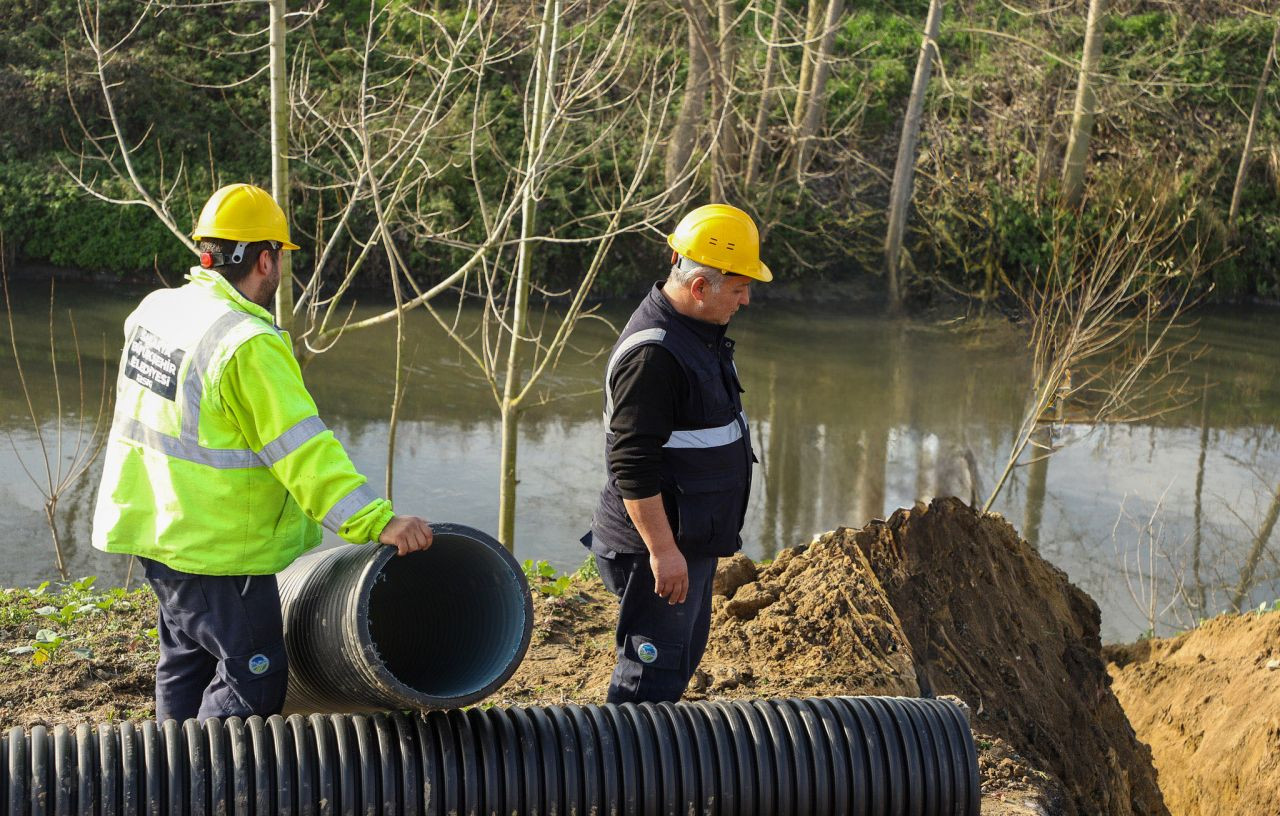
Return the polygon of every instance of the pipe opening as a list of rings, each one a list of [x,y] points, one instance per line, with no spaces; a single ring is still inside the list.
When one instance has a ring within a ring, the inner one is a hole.
[[[433,545],[425,552],[387,559],[375,576],[369,597],[368,619],[373,648],[385,667],[397,681],[419,693],[438,698],[476,698],[506,679],[518,663],[529,629],[526,585],[513,559],[499,549],[476,545],[475,540],[437,532]]]

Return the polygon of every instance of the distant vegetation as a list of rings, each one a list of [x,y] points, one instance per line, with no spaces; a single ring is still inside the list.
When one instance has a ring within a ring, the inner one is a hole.
[[[620,59],[632,63],[600,97],[601,110],[575,118],[569,138],[589,144],[608,117],[604,107],[649,82],[666,118],[655,137],[670,141],[647,175],[650,195],[672,187],[681,204],[723,197],[755,213],[767,229],[768,259],[783,278],[814,282],[849,280],[880,286],[888,192],[929,0],[842,1],[828,52],[821,32],[827,1],[774,0],[639,0]],[[106,64],[115,113],[140,179],[166,199],[183,229],[215,186],[246,178],[270,186],[265,3],[156,6],[129,0],[0,0],[0,226],[17,263],[52,264],[116,276],[177,276],[192,257],[148,208],[95,200],[72,180],[72,170],[107,198],[137,199],[135,191],[100,159],[120,157],[112,131],[82,25],[98,25],[107,44],[124,36],[145,8],[139,27]],[[1193,208],[1186,244],[1210,262],[1199,286],[1217,300],[1280,299],[1280,124],[1275,77],[1263,87],[1251,165],[1243,181],[1237,223],[1226,223],[1245,135],[1277,22],[1264,3],[1146,1],[1108,3],[1097,83],[1099,110],[1088,157],[1086,221],[1135,199],[1174,213]],[[1058,189],[1076,87],[1088,2],[969,0],[945,3],[936,64],[924,107],[904,265],[907,303],[922,303],[942,292],[990,298],[996,283],[1014,288],[1048,266],[1057,220]],[[390,225],[397,248],[426,285],[442,279],[484,238],[485,205],[473,192],[475,173],[500,181],[522,155],[524,102],[541,6],[505,0],[489,8],[498,38],[480,87],[459,87],[415,170],[427,176]],[[378,0],[374,49],[364,48],[371,4],[352,0],[292,2],[288,44],[294,97],[314,105],[296,107],[291,125],[293,216],[302,240],[301,267],[351,195],[331,153],[313,149],[327,137],[324,117],[352,110],[363,65],[388,75],[416,59],[426,67],[440,44],[440,25],[464,31],[465,15],[443,0]],[[637,134],[600,149],[596,176],[549,178],[538,204],[538,223],[549,237],[571,239],[596,234],[573,217],[594,211],[612,173],[623,179],[642,149]],[[663,271],[665,252],[652,229],[620,235],[595,283],[596,295],[633,291]],[[591,245],[547,242],[532,257],[540,281],[571,287],[591,260]],[[625,14],[599,1],[563,3],[566,38],[604,36],[590,14]],[[422,104],[434,87],[419,70],[398,86],[366,89],[380,103]],[[387,288],[389,261],[378,251],[365,260],[356,285]],[[340,269],[361,251],[353,237],[325,265]],[[352,209],[350,224],[370,226],[376,215],[364,205]],[[825,72],[812,108],[815,70]]]

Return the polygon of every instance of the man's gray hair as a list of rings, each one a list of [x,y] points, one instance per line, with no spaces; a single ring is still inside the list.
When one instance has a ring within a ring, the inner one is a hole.
[[[724,274],[721,270],[698,263],[683,256],[677,256],[677,261],[671,268],[668,280],[682,287],[689,286],[696,278],[701,277],[706,280],[711,291],[718,292],[722,286]]]

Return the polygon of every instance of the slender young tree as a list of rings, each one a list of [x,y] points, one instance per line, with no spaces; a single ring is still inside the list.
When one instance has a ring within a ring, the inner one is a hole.
[[[815,50],[821,35],[821,23],[824,17],[825,3],[821,0],[808,0],[804,38],[801,46],[800,71],[796,86],[796,93],[792,119],[794,129],[798,133],[807,108],[808,93],[812,80]]]
[[[1079,205],[1083,194],[1085,173],[1093,124],[1097,109],[1096,77],[1101,59],[1103,38],[1103,28],[1106,11],[1106,0],[1090,0],[1086,23],[1085,36],[1072,122],[1063,170],[1063,200],[1066,206],[1074,208]]]
[[[286,12],[286,0],[269,0],[269,70],[271,119],[270,136],[271,142],[272,196],[285,213],[290,212],[288,151],[289,147],[289,121],[291,108],[289,96],[285,42],[286,36],[285,16]],[[292,257],[289,252],[282,252],[280,260],[280,281],[277,289],[275,318],[278,326],[292,335],[294,329]]]
[[[665,114],[675,93],[673,73],[648,57],[632,55],[627,46],[634,36],[639,1],[574,3],[574,26],[567,26],[562,0],[546,0],[540,11],[536,42],[529,59],[533,66],[523,93],[522,144],[520,157],[502,157],[497,140],[476,140],[485,163],[509,168],[507,176],[473,175],[474,195],[481,212],[499,212],[515,203],[518,217],[485,226],[492,243],[480,248],[482,263],[459,284],[459,308],[450,319],[429,303],[428,310],[490,385],[501,426],[498,539],[509,548],[515,549],[520,418],[531,407],[554,397],[540,389],[543,376],[555,367],[579,322],[590,315],[585,302],[617,236],[667,222],[681,202],[665,187],[653,191],[651,171],[658,171]],[[538,258],[544,247],[571,242],[592,248],[586,269],[563,298],[546,297],[541,318],[534,319],[534,295],[551,295]],[[556,185],[583,185],[594,191],[595,206],[587,211],[566,212],[546,199],[547,190]],[[461,306],[468,299],[482,306],[478,328],[465,323]],[[473,133],[484,133],[485,106],[477,99]],[[568,302],[553,313],[551,304]]]
[[[899,145],[891,189],[885,245],[885,272],[888,289],[888,307],[891,314],[901,312],[902,296],[900,280],[900,258],[908,206],[911,199],[917,144],[925,96],[932,69],[932,63],[937,57],[937,41],[942,13],[942,0],[931,0],[912,87]]]
[[[717,27],[716,56],[712,87],[714,124],[711,139],[711,201],[719,203],[727,200],[727,189],[739,168],[734,85],[734,65],[735,55],[734,38],[735,10],[733,0],[717,0]]]
[[[1277,45],[1280,40],[1280,19],[1277,19],[1271,43],[1264,62],[1256,90],[1231,199],[1228,217],[1228,229],[1234,237],[1236,222],[1239,211],[1242,192],[1254,145],[1256,129],[1272,67],[1276,57]]]
[[[1185,229],[1197,204],[1187,202],[1172,218],[1159,201],[1121,201],[1095,225],[1084,225],[1066,213],[1059,213],[1045,239],[1050,248],[1049,267],[1039,274],[1022,296],[1032,361],[1030,394],[1008,456],[982,511],[990,510],[1055,401],[1070,401],[1073,412],[1091,424],[1138,421],[1182,405],[1186,384],[1182,366],[1192,355],[1193,336],[1175,330],[1189,306],[1201,271],[1198,246],[1184,247]],[[1056,449],[1037,450],[1036,456],[1049,456]]]
[[[803,186],[813,152],[813,141],[822,125],[827,105],[826,85],[835,48],[835,41],[844,7],[844,0],[830,0],[825,18],[823,33],[813,60],[812,77],[812,87],[806,90],[804,111],[797,136],[797,143],[795,169],[797,183]]]
[[[107,380],[107,366],[102,367],[96,411],[87,398],[83,361],[74,319],[69,316],[69,325],[77,376],[78,399],[72,410],[64,410],[62,378],[58,366],[59,353],[57,338],[66,331],[55,326],[54,291],[52,279],[50,283],[48,326],[49,350],[49,370],[39,378],[53,389],[52,422],[48,424],[37,407],[15,330],[13,305],[8,286],[8,270],[4,262],[4,236],[0,232],[0,280],[16,376],[16,389],[25,402],[28,419],[40,453],[38,464],[29,464],[14,447],[21,468],[43,499],[44,516],[51,538],[56,569],[63,580],[69,579],[60,527],[59,504],[64,495],[77,484],[103,450],[111,419],[111,398],[114,393]]]
[[[783,0],[775,0],[770,29],[769,39],[765,46],[766,55],[757,110],[752,131],[748,134],[750,145],[747,163],[743,178],[743,186],[745,190],[752,190],[757,180],[763,151],[767,138],[766,130],[771,106],[776,95],[774,85],[776,69],[778,61],[780,26],[784,4]]]
[[[678,114],[667,145],[664,168],[665,185],[672,189],[674,197],[683,199],[689,192],[699,137],[699,127],[703,121],[708,91],[711,86],[712,59],[709,15],[702,0],[681,0],[681,6],[687,29],[687,74]]]
[[[525,182],[521,197],[520,233],[515,268],[514,307],[500,410],[502,425],[502,441],[500,471],[499,539],[508,549],[514,549],[515,533],[515,496],[518,432],[521,404],[524,346],[522,339],[527,336],[529,295],[532,287],[530,267],[536,216],[535,203],[539,191],[546,158],[544,149],[549,132],[548,123],[558,80],[557,71],[560,56],[561,0],[546,0],[538,38],[533,79],[530,88],[531,100],[526,102],[526,129]]]

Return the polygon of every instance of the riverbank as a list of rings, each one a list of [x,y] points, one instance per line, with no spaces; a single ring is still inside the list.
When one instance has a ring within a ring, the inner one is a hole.
[[[717,579],[710,646],[686,697],[696,699],[843,694],[952,695],[967,704],[980,753],[985,813],[1148,814],[1195,812],[1164,807],[1181,802],[1166,773],[1163,756],[1184,749],[1187,735],[1143,727],[1146,720],[1197,715],[1209,730],[1228,720],[1254,723],[1263,743],[1278,733],[1276,712],[1257,712],[1258,700],[1280,699],[1273,691],[1250,685],[1252,698],[1236,693],[1226,670],[1244,657],[1215,659],[1219,678],[1197,677],[1194,688],[1213,701],[1187,706],[1165,698],[1161,684],[1128,682],[1119,674],[1187,650],[1156,641],[1106,652],[1117,664],[1107,673],[1095,604],[1038,554],[998,515],[981,516],[955,500],[939,500],[856,530],[842,528],[780,552],[771,562],[755,563],[741,556],[723,562]],[[10,589],[0,595],[0,727],[153,717],[151,685],[156,656],[154,599],[148,590],[107,590],[82,582],[62,588]],[[491,702],[502,705],[602,702],[612,662],[614,602],[588,569],[563,580],[536,580],[534,638],[523,666]],[[1257,643],[1279,642],[1280,615],[1214,619],[1203,631],[1208,644],[1243,626]],[[1142,697],[1161,715],[1154,718],[1131,706]],[[1253,706],[1253,720],[1234,711],[1240,703]],[[1254,785],[1248,777],[1239,777],[1237,790]],[[1233,750],[1224,746],[1219,759],[1230,762]],[[1264,676],[1280,682],[1280,672],[1264,669]]]

